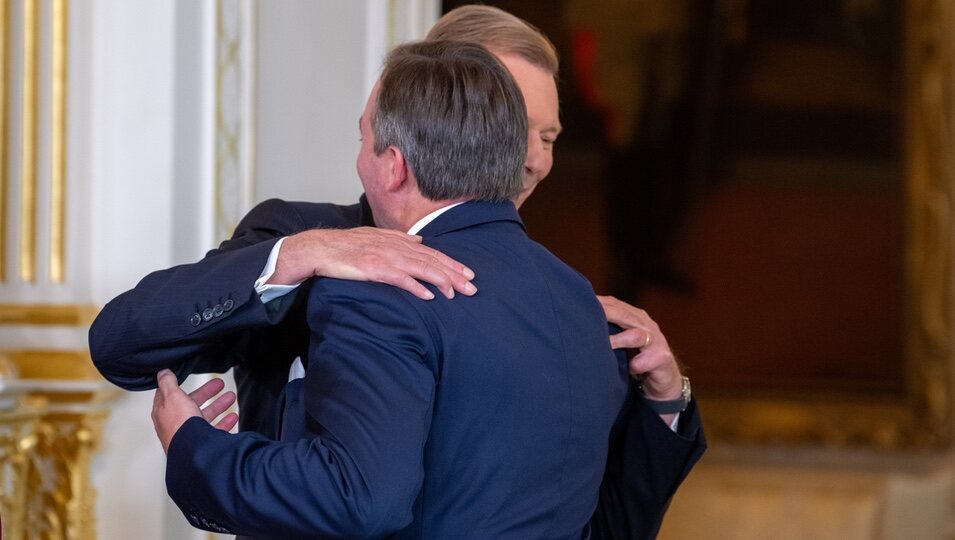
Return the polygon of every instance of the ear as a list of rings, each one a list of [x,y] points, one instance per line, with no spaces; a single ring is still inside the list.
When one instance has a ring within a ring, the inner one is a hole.
[[[399,192],[410,188],[417,189],[417,184],[414,175],[406,161],[404,156],[401,150],[394,146],[390,146],[384,151],[387,155],[386,163],[388,168],[386,176],[387,180],[384,188],[390,192]]]

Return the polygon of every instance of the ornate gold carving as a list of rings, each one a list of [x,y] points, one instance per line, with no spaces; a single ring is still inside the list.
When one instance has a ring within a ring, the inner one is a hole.
[[[23,64],[21,162],[21,204],[20,227],[20,277],[23,281],[32,282],[36,279],[36,244],[37,146],[39,55],[38,45],[39,23],[39,6],[37,0],[23,0]]]
[[[52,0],[52,38],[53,42],[52,57],[51,149],[50,254],[50,280],[54,283],[62,283],[65,278],[66,155],[66,115],[67,102],[68,4],[67,0]]]
[[[34,305],[0,304],[0,325],[55,325],[88,326],[93,320],[98,312],[97,308],[91,305],[68,305],[64,304]]]
[[[118,389],[102,380],[93,368],[88,353],[72,351],[7,351],[4,355],[13,361],[21,377],[12,381],[0,379],[0,398],[17,393],[24,395],[10,408],[10,402],[0,399],[0,406],[7,404],[7,410],[0,410],[0,481],[13,489],[0,492],[0,507],[5,518],[3,523],[4,539],[95,539],[94,505],[95,493],[90,483],[89,467],[92,456],[98,447],[110,402],[120,393]]]
[[[26,538],[27,532],[27,514],[31,457],[35,450],[37,439],[37,422],[41,414],[42,402],[23,402],[16,410],[0,412],[0,483],[5,487],[0,496],[0,513],[3,517],[3,538],[15,539]]]
[[[90,483],[89,468],[92,456],[97,450],[108,411],[104,409],[91,409],[86,412],[62,413],[49,413],[43,416],[36,430],[36,444],[31,456],[28,480],[27,517],[29,528],[29,538],[56,539],[95,539],[95,523],[94,518],[95,492]]]
[[[955,132],[955,48],[950,31],[955,25],[955,2],[951,0],[918,0],[905,3],[906,67],[905,135],[907,224],[906,229],[904,390],[898,395],[873,396],[836,394],[791,397],[786,399],[731,396],[700,397],[708,433],[715,439],[746,444],[772,444],[930,451],[951,447],[953,440],[953,322],[955,295],[952,285],[955,238]]]

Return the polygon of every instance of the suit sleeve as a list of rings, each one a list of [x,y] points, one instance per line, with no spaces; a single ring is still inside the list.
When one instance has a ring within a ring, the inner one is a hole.
[[[608,459],[596,509],[590,523],[592,538],[601,540],[652,539],[657,537],[665,513],[675,492],[705,450],[706,443],[695,399],[681,415],[679,429],[675,433],[650,409],[642,395],[632,385],[626,404],[612,431]]]
[[[89,331],[90,352],[95,365],[108,380],[129,390],[155,389],[155,374],[162,368],[173,369],[180,381],[193,372],[223,372],[236,363],[250,339],[242,331],[274,325],[283,319],[292,305],[295,293],[266,308],[255,293],[254,284],[265,265],[272,247],[279,238],[303,230],[306,225],[291,204],[274,199],[260,204],[243,219],[232,238],[197,262],[150,273],[133,288],[110,301],[95,319]]]
[[[427,358],[433,358],[434,348],[428,334],[397,291],[379,285],[376,297],[350,293],[375,289],[374,285],[339,282],[344,294],[312,290],[309,300],[309,317],[313,341],[302,389],[305,420],[309,436],[293,442],[275,442],[253,433],[228,434],[214,429],[199,418],[190,419],[175,435],[169,448],[166,479],[170,495],[193,525],[206,529],[279,538],[362,538],[387,536],[411,523],[413,505],[423,481],[423,452],[431,419],[435,380]]]

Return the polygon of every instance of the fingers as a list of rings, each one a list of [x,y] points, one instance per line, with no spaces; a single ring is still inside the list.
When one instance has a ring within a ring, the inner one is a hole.
[[[624,329],[633,328],[639,326],[648,326],[652,321],[647,313],[641,309],[623,302],[612,296],[597,296],[598,300],[603,308],[608,321],[619,326]]]
[[[236,402],[236,394],[230,391],[217,395],[224,389],[225,385],[224,380],[215,378],[208,381],[188,395],[199,408],[202,416],[208,423],[212,424],[216,418],[228,410]],[[225,417],[214,425],[218,428],[219,425],[226,421]],[[213,398],[216,398],[204,406],[202,405]],[[238,417],[233,413],[229,413],[236,416],[233,426]],[[232,427],[225,428],[226,432]]]
[[[431,300],[436,297],[429,289],[410,275],[396,270],[382,277],[379,281],[405,290],[413,294],[423,300]]]
[[[471,269],[439,251],[424,245],[418,243],[406,246],[407,251],[391,253],[390,263],[394,266],[382,281],[397,287],[402,288],[423,299],[433,299],[433,294],[417,280],[434,285],[446,298],[451,299],[458,293],[468,296],[475,294],[477,290],[472,281],[476,275]],[[420,238],[403,235],[407,238]]]
[[[466,293],[464,285],[474,279],[475,273],[465,265],[448,256],[441,252],[427,246],[419,245],[419,251],[423,250],[425,255],[433,258],[437,266],[446,270],[452,278],[455,278],[462,286],[461,288],[455,287],[459,292]]]
[[[301,277],[303,266],[313,268],[308,274],[349,280],[382,282],[406,290],[420,298],[430,300],[435,296],[422,282],[433,285],[447,298],[453,298],[455,294],[474,295],[477,290],[473,284],[474,272],[465,265],[438,251],[422,244],[422,238],[393,231],[364,227],[348,230],[314,230],[289,237],[281,249],[275,274],[284,274],[276,283],[285,283],[291,277]]]
[[[187,400],[186,394],[182,391],[174,374],[169,369],[164,369],[157,374],[157,383],[159,387],[154,397],[153,410],[152,414],[154,422],[162,440],[164,434],[171,435],[174,431],[164,427],[170,420],[184,420],[185,417],[173,419],[174,409],[182,412],[185,416],[196,415],[196,410],[207,422],[211,423],[230,408],[236,402],[236,396],[234,392],[228,391],[219,395],[225,386],[224,380],[217,378],[211,379],[190,393]],[[237,423],[238,417],[234,412],[221,419],[215,426],[223,425],[227,431]],[[204,406],[205,402],[212,401]]]
[[[441,253],[426,246],[417,246],[424,250],[429,250],[429,252],[419,254],[422,258],[418,260],[416,268],[408,268],[408,277],[420,286],[419,280],[435,285],[446,298],[451,299],[458,293],[468,296],[474,295],[478,290],[471,281],[474,277],[474,272],[465,266]]]
[[[224,380],[217,378],[215,378],[208,381],[192,392],[189,395],[196,404],[201,407],[203,403],[204,403],[221,392],[225,385]]]
[[[225,416],[218,422],[213,426],[217,429],[225,431],[229,431],[237,424],[238,420],[238,415],[235,413],[230,413]]]
[[[201,408],[201,412],[203,417],[207,422],[212,423],[214,419],[219,416],[227,410],[235,403],[236,397],[234,393],[230,391],[222,394],[206,406]]]
[[[657,325],[644,310],[630,305],[611,296],[598,296],[598,300],[603,308],[608,321],[620,327],[624,330],[611,336],[611,344],[614,349],[638,349],[643,351],[655,345],[660,346],[665,346],[666,342]]]
[[[681,387],[680,369],[675,357],[658,325],[645,311],[621,301],[611,296],[598,296],[598,300],[604,309],[608,321],[621,327],[623,331],[611,336],[610,341],[613,349],[626,349],[630,351],[629,371],[632,376],[640,378],[646,394],[653,399],[668,399],[679,395]]]
[[[654,336],[652,330],[643,328],[631,328],[610,336],[611,346],[615,349],[636,349],[645,350],[654,343]]]

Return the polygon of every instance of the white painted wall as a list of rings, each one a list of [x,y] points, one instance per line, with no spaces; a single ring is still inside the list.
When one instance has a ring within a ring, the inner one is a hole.
[[[399,42],[422,37],[440,14],[440,2],[436,0],[375,0],[353,1],[271,0],[257,3],[256,93],[256,181],[255,198],[259,201],[272,197],[284,199],[354,203],[362,192],[353,163],[358,151],[358,120],[369,92],[378,76],[380,65],[388,49]]]
[[[95,262],[91,300],[99,305],[131,286],[148,272],[172,264],[174,100],[176,19],[174,3],[139,0],[101,0],[89,2],[90,73],[89,126],[90,248]],[[96,519],[100,538],[123,538],[160,539],[164,528],[164,456],[155,438],[149,416],[151,394],[126,394],[116,404],[105,429],[101,451],[95,458],[92,473],[98,492]]]
[[[356,202],[361,191],[353,163],[358,150],[358,119],[365,101],[363,64],[365,59],[365,39],[362,30],[365,24],[366,3],[362,2],[314,2],[306,0],[272,0],[257,4],[256,162],[256,200],[277,197],[293,200],[317,200],[344,203]]]

